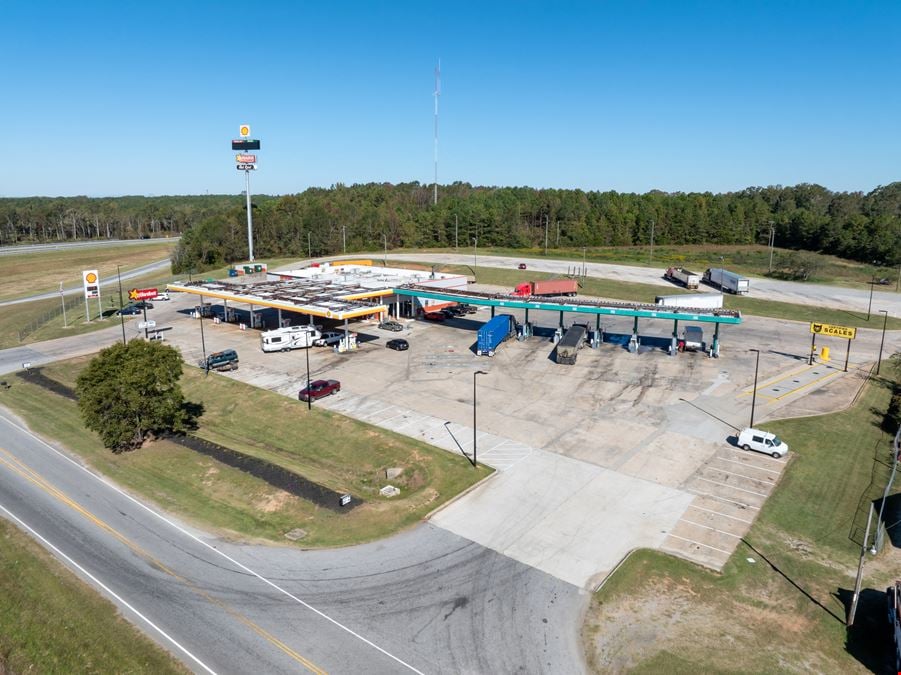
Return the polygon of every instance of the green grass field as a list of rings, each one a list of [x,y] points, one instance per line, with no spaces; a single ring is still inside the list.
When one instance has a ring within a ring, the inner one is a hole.
[[[587,658],[594,671],[623,670],[640,673],[795,672],[880,672],[886,666],[888,645],[882,591],[897,574],[900,556],[889,543],[887,552],[868,560],[862,598],[854,628],[847,632],[844,623],[870,501],[880,497],[888,477],[892,436],[879,428],[890,396],[887,381],[870,382],[855,407],[837,414],[777,422],[763,426],[789,441],[795,457],[752,528],[720,575],[654,551],[638,551],[627,560],[593,599],[582,630]]]
[[[154,262],[169,258],[177,242],[173,240],[159,240],[152,243],[115,246],[82,247],[13,254],[2,256],[5,273],[0,280],[0,301],[57,290],[61,281],[66,288],[82,284],[82,270],[97,269],[103,281],[116,276],[118,264],[123,272]]]
[[[176,660],[121,617],[113,605],[80,580],[30,538],[4,519],[0,518],[0,658],[0,673],[188,673]]]
[[[465,458],[315,407],[309,412],[303,403],[214,374],[207,376],[195,368],[186,367],[183,385],[187,399],[202,403],[205,409],[198,435],[226,446],[277,463],[335,491],[347,491],[366,502],[345,514],[326,509],[269,486],[265,482],[173,443],[159,440],[137,451],[115,455],[103,448],[95,435],[84,430],[75,403],[13,377],[11,390],[0,390],[0,402],[24,417],[34,430],[59,440],[104,474],[146,498],[201,525],[243,538],[283,541],[285,533],[299,527],[308,533],[300,543],[305,547],[346,545],[380,538],[420,521],[425,515],[490,473],[484,465],[475,470]],[[47,376],[72,386],[85,358],[44,368]],[[389,499],[379,496],[379,489],[389,483],[401,489],[400,496]],[[404,468],[401,477],[387,481],[384,470],[394,467]],[[53,408],[52,419],[43,412]]]

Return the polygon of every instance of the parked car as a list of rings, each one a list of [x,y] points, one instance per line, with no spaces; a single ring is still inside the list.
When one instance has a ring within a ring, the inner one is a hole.
[[[459,315],[451,308],[444,308],[439,311],[444,317],[446,319],[452,319],[457,317]]]
[[[393,339],[386,342],[386,347],[398,351],[404,351],[409,348],[409,344],[407,340],[403,339]]]
[[[428,312],[423,315],[424,319],[428,321],[433,321],[440,322],[445,320],[445,315],[440,312]]]
[[[464,310],[465,315],[466,314],[475,314],[477,311],[477,307],[471,305],[465,304],[459,306]]]
[[[142,310],[147,308],[148,310],[153,309],[154,305],[150,302],[141,300],[143,301],[138,301],[131,303],[131,306],[135,307]]]
[[[400,323],[396,321],[387,320],[380,323],[378,327],[382,329],[394,332],[398,332],[403,330],[404,326]]]
[[[466,309],[461,305],[453,305],[445,309],[449,312],[454,316],[462,316],[466,314]]]
[[[166,291],[162,291],[157,294],[153,299],[153,300],[158,301],[169,301],[170,299],[169,293]]]
[[[756,429],[750,428],[746,428],[739,433],[738,440],[738,444],[743,450],[750,451],[752,450],[768,454],[775,458],[779,458],[783,457],[788,453],[789,449],[788,445],[774,434]]]
[[[221,351],[212,353],[208,355],[205,361],[201,360],[198,365],[202,368],[209,370],[237,370],[239,359],[236,351],[232,349],[227,349]]]
[[[315,340],[313,344],[316,346],[331,346],[339,343],[344,336],[344,332],[330,331],[325,331],[319,339]]]
[[[875,281],[875,283],[879,285],[888,285],[892,282],[887,278],[881,278]]]
[[[340,392],[340,382],[336,380],[317,380],[310,383],[309,387],[300,390],[298,396],[300,401],[316,400],[328,395],[333,395]]]
[[[527,269],[527,265],[524,263],[519,263],[518,268],[519,270],[523,270]]]
[[[137,307],[132,305],[128,305],[116,311],[116,315],[129,316],[142,315],[142,310]]]

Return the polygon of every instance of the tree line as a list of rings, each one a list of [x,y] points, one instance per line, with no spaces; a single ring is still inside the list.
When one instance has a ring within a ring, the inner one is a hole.
[[[433,204],[432,186],[416,182],[399,184],[377,183],[308,189],[301,193],[278,197],[253,195],[254,257],[333,254],[348,251],[420,247],[489,246],[513,248],[631,246],[649,245],[652,235],[657,245],[710,244],[766,244],[772,234],[779,248],[824,252],[850,259],[887,266],[901,265],[901,181],[868,192],[834,192],[818,185],[755,187],[728,193],[668,193],[653,191],[644,194],[519,187],[480,187],[460,182],[439,187],[439,204]],[[248,258],[244,198],[238,195],[90,198],[25,198],[0,200],[0,244],[91,238],[127,238],[181,234],[182,240],[172,259],[176,272],[219,266]]]

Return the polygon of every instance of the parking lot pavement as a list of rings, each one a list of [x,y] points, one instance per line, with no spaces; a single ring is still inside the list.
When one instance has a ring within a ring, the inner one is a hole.
[[[661,550],[695,561],[718,570],[724,565],[749,529],[764,503],[778,482],[788,463],[788,459],[776,459],[764,455],[731,448],[721,448],[682,486],[695,497],[661,546]]]
[[[545,451],[535,449],[515,465],[433,515],[431,523],[583,588],[608,573],[632,549],[638,547],[659,548],[693,499],[689,493],[617,473],[598,466]]]

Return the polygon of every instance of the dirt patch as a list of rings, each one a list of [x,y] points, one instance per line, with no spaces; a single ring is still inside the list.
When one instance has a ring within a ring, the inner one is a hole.
[[[266,513],[272,513],[278,511],[283,508],[292,496],[286,492],[282,491],[268,494],[261,499],[257,501],[254,506],[259,510]]]

